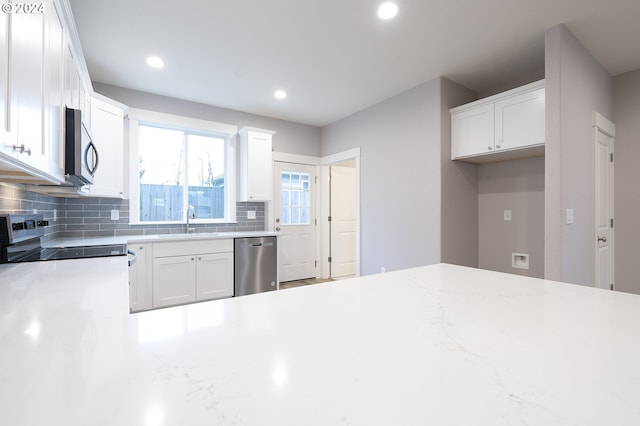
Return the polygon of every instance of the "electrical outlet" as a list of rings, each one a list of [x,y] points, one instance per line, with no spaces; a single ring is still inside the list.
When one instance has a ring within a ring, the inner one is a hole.
[[[382,266],[380,269],[381,274],[382,273],[386,272],[386,267]]]
[[[53,221],[57,221],[57,209],[54,209],[53,212]]]
[[[255,220],[256,218],[256,211],[247,211],[247,219],[251,220]]]
[[[119,220],[119,210],[115,209],[113,210],[111,210],[111,220],[115,220],[113,221]]]
[[[504,210],[504,221],[511,221],[512,219],[512,210]]]

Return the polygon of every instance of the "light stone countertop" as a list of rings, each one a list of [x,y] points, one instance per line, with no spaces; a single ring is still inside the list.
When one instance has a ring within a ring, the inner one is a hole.
[[[269,231],[249,231],[245,232],[229,232],[207,233],[171,234],[138,235],[126,236],[102,237],[78,238],[57,238],[43,243],[42,246],[46,248],[59,247],[70,247],[123,244],[136,243],[144,243],[166,241],[186,241],[202,239],[227,239],[253,237],[272,236],[277,236],[277,233]]]
[[[0,265],[0,423],[8,425],[112,426],[235,425],[384,425],[525,425],[529,426],[580,425],[640,425],[640,296],[619,293],[444,264],[129,315],[126,257],[117,257]]]

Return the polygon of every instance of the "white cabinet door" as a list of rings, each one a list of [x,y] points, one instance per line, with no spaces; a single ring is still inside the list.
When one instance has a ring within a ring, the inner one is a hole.
[[[201,301],[234,296],[234,257],[233,253],[217,253],[215,254],[208,254],[198,255],[197,259],[197,295],[196,300]]]
[[[268,201],[272,200],[273,188],[272,178],[273,174],[272,149],[272,131],[262,131],[241,129],[240,134],[240,201]]]
[[[493,103],[488,103],[477,107],[453,113],[451,118],[452,132],[452,136],[451,153],[452,159],[469,156],[493,152],[494,148],[494,107]]]
[[[152,284],[151,280],[152,272],[148,267],[149,261],[152,255],[151,251],[151,245],[145,244],[136,244],[127,247],[131,250],[136,253],[135,263],[129,269],[129,285],[130,311],[135,312],[152,309]]]
[[[190,255],[188,256],[182,256],[159,258],[153,259],[153,308],[189,303],[196,300],[196,255]]]
[[[64,181],[64,64],[65,46],[64,27],[61,12],[57,3],[50,0],[45,10],[45,88],[44,133],[46,152],[48,160],[48,172]]]
[[[503,150],[520,148],[545,143],[545,88],[535,90],[495,102],[495,118],[496,150]]]
[[[47,170],[46,154],[43,135],[43,96],[44,16],[40,13],[11,13],[9,73],[11,106],[10,111],[10,132],[15,134],[16,144],[20,146],[17,158],[21,161],[39,170]]]
[[[91,131],[99,156],[99,162],[94,178],[94,183],[89,189],[92,196],[119,198],[124,197],[124,109],[94,97],[91,101]]]
[[[13,142],[9,130],[8,113],[10,109],[9,86],[8,88],[9,78],[9,25],[10,15],[5,13],[0,13],[0,152],[8,155],[12,157],[16,155],[13,149]]]
[[[80,108],[80,73],[76,64],[75,57],[72,47],[69,43],[65,51],[65,55],[64,100],[67,107],[76,109]]]

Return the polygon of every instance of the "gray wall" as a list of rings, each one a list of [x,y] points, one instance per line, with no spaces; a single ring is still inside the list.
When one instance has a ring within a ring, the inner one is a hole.
[[[478,173],[476,165],[458,161],[451,161],[451,117],[448,109],[477,99],[477,95],[472,91],[444,78],[441,81],[441,108],[440,112],[441,144],[441,262],[478,267]]]
[[[38,214],[43,214],[44,218],[50,221],[50,225],[45,228],[45,235],[42,241],[47,241],[56,237],[59,227],[57,222],[53,222],[54,210],[58,208],[59,201],[56,197],[29,192],[24,189],[24,185],[5,183],[0,182],[0,214],[29,214],[36,210]]]
[[[544,156],[526,159],[507,161],[479,165],[478,175],[479,264],[480,268],[542,278],[544,274],[544,188],[545,180],[544,165],[545,161]],[[513,268],[511,261],[512,253],[529,253],[529,270]],[[504,221],[504,210],[512,210],[512,221]]]
[[[615,152],[615,290],[640,294],[640,264],[638,260],[640,236],[640,227],[637,222],[640,217],[640,168],[638,164],[640,157],[640,70],[614,77],[614,111],[613,115],[616,126]]]
[[[393,270],[440,262],[440,205],[441,193],[440,158],[440,78],[425,83],[355,114],[322,128],[322,155],[332,154],[356,147],[361,147],[361,238],[362,274],[378,273],[382,267]]]
[[[320,156],[320,128],[312,126],[276,119],[246,113],[152,94],[94,82],[93,87],[96,92],[118,101],[130,107],[218,122],[235,125],[239,127],[248,126],[273,130],[277,132],[273,138],[273,150],[275,151],[301,155]]]
[[[590,286],[594,286],[594,172],[592,122],[592,113],[596,111],[612,120],[613,97],[612,78],[604,69],[564,26],[560,25],[552,28],[545,33],[546,122],[545,173],[545,278]],[[564,225],[564,213],[566,208],[573,208],[575,212],[575,224]]]

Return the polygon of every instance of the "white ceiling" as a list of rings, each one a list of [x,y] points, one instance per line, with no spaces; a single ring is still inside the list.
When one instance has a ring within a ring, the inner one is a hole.
[[[70,0],[92,81],[318,126],[325,125],[438,76],[444,76],[486,95],[544,77],[544,30],[563,22],[612,75],[640,69],[640,0],[396,0],[401,11],[393,21],[380,21],[375,10],[382,0],[186,0]],[[149,54],[161,55],[167,66],[161,70],[150,69],[144,62]],[[281,102],[273,98],[273,91],[284,88],[289,96]]]

